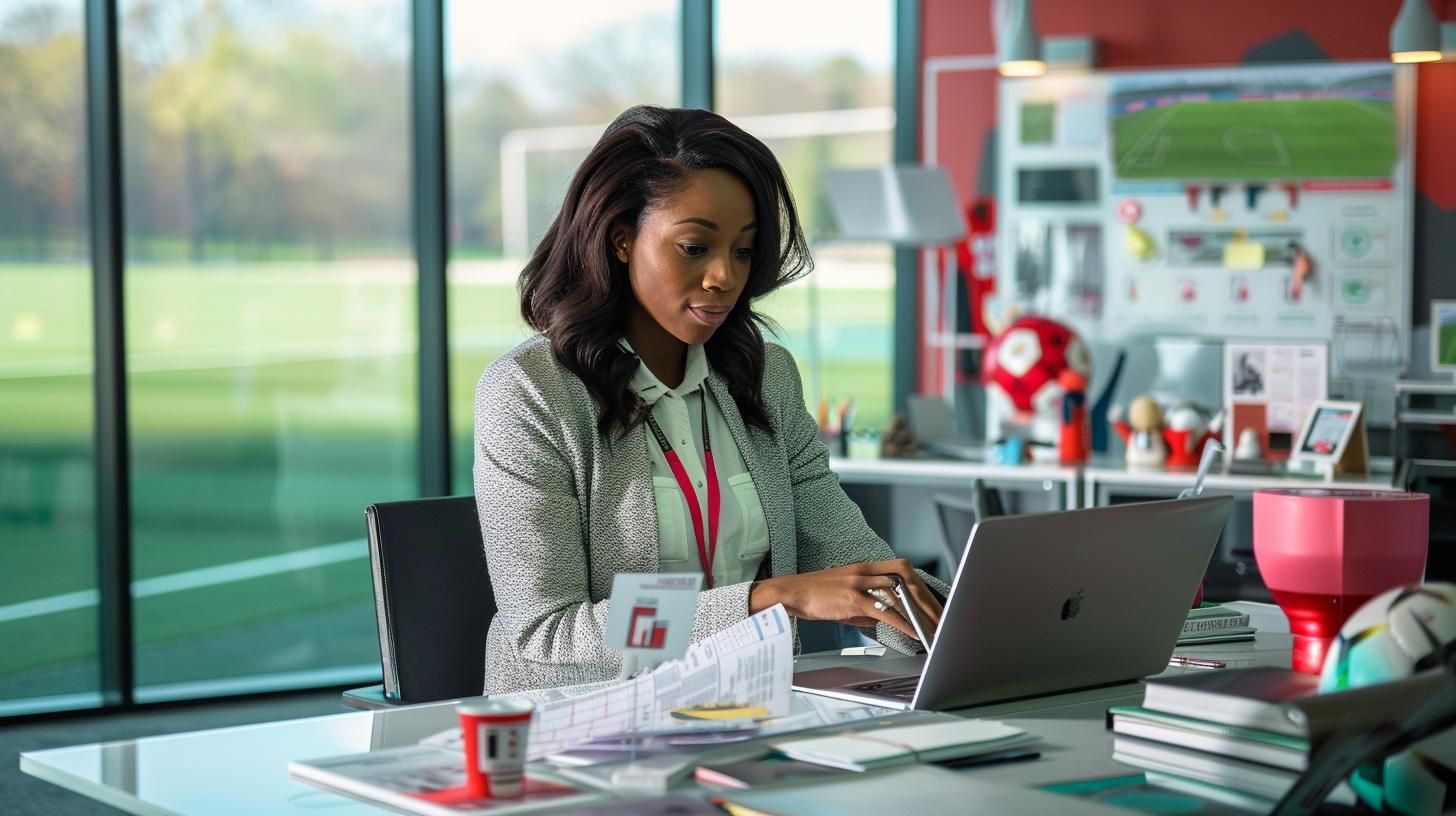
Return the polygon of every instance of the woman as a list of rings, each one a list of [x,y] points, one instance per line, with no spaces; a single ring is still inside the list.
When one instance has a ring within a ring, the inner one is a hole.
[[[797,618],[874,626],[879,639],[907,652],[915,648],[913,629],[884,593],[900,575],[925,615],[938,624],[941,603],[916,572],[871,531],[830,470],[790,354],[763,341],[752,302],[806,272],[811,264],[786,180],[775,158],[761,142],[710,112],[638,106],[620,115],[581,164],[554,221],[520,277],[523,319],[540,333],[490,365],[477,385],[475,492],[498,610],[487,636],[486,694],[611,679],[621,668],[621,654],[604,648],[603,635],[615,573],[702,571],[706,580],[691,634],[695,641],[779,602]]]

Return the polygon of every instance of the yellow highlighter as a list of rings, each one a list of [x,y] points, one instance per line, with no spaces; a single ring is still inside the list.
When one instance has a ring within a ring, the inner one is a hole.
[[[773,814],[752,808],[723,799],[720,797],[713,797],[709,801],[715,806],[721,809],[731,816],[776,816]]]

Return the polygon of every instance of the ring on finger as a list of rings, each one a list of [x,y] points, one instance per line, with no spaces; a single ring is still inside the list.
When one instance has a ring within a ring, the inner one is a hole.
[[[871,588],[866,590],[867,594],[876,599],[876,608],[882,610],[886,608],[893,608],[895,605],[895,599],[885,589],[879,588]]]

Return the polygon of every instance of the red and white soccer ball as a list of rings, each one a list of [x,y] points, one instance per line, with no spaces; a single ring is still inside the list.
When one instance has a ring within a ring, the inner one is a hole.
[[[1056,443],[1061,419],[1064,390],[1058,380],[1062,371],[1070,368],[1091,381],[1091,360],[1087,347],[1073,330],[1060,322],[1040,316],[1023,316],[1013,322],[991,342],[983,356],[982,380],[999,415],[1030,426],[1032,438],[1039,442]]]

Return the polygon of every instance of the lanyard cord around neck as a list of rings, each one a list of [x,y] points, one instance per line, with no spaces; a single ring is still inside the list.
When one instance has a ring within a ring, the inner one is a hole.
[[[699,559],[703,569],[707,588],[711,589],[714,583],[712,568],[718,540],[718,526],[720,506],[719,486],[710,441],[707,408],[708,393],[704,389],[701,394],[701,413],[705,469],[707,478],[708,504],[707,533],[705,537],[704,523],[698,500],[691,481],[679,457],[648,408],[646,420],[679,486],[690,512],[698,548]]]

